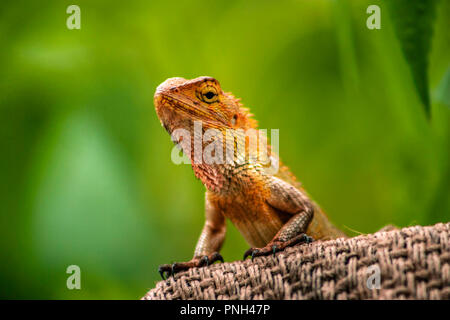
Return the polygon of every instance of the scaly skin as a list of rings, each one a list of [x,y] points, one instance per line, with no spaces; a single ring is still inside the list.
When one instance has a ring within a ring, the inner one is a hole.
[[[275,166],[278,157],[268,147],[267,151],[269,158],[260,157],[263,151],[249,148],[249,137],[232,146],[222,143],[224,153],[231,149],[235,161],[220,164],[197,161],[193,146],[197,141],[204,149],[212,142],[200,140],[200,135],[194,134],[194,121],[202,121],[202,134],[209,129],[216,129],[225,136],[226,129],[257,129],[257,123],[247,109],[230,93],[223,92],[217,80],[210,77],[200,77],[195,79],[171,78],[162,83],[157,89],[154,98],[154,102],[157,114],[163,126],[173,136],[175,129],[186,129],[190,136],[186,138],[174,138],[176,142],[190,159],[195,174],[206,187],[205,204],[205,212],[206,220],[195,250],[193,259],[191,261],[159,266],[159,270],[162,276],[193,267],[199,267],[223,259],[219,252],[225,237],[226,228],[225,219],[230,219],[252,248],[244,254],[244,258],[272,254],[296,243],[312,241],[309,235],[315,239],[332,239],[346,236],[333,225],[317,204],[313,202],[288,168],[278,160],[279,170],[272,174],[271,168]],[[259,135],[260,141],[267,141],[265,136]],[[267,163],[261,159],[271,159]]]

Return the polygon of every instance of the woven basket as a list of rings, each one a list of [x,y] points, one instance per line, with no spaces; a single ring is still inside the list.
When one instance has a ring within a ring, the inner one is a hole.
[[[255,258],[253,262],[249,260],[215,264],[208,267],[195,268],[179,273],[165,281],[158,282],[155,288],[148,292],[143,299],[309,299],[450,299],[450,246],[449,239],[450,223],[440,223],[429,227],[416,226],[346,239],[342,238],[325,242],[317,241],[310,244],[297,245],[273,256]]]

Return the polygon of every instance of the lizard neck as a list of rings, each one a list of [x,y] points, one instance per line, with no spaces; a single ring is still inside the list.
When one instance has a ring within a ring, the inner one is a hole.
[[[254,171],[256,166],[249,163],[239,164],[234,163],[232,164],[215,164],[211,165],[205,164],[197,164],[193,163],[192,166],[194,173],[198,179],[200,179],[203,184],[208,190],[218,194],[227,194],[237,192],[242,189],[242,185],[246,183],[246,179],[249,179],[249,171]]]
[[[207,189],[216,193],[224,193],[237,192],[250,182],[246,181],[251,177],[255,178],[259,176],[258,172],[263,172],[274,163],[274,156],[271,152],[267,137],[262,133],[254,129],[249,131],[245,131],[241,128],[237,130],[220,126],[216,127],[200,126],[200,128],[195,128],[196,123],[192,122],[184,126],[191,130],[184,130],[184,136],[175,134],[170,131],[173,140],[183,151],[183,153],[189,157],[195,176],[202,181],[203,184]],[[215,132],[209,131],[214,128]]]
[[[216,193],[221,193],[227,186],[231,182],[227,178],[224,168],[221,168],[221,165],[216,165],[198,164],[192,163],[192,168],[196,177],[198,178],[207,189]]]
[[[203,184],[208,190],[218,194],[226,195],[235,194],[239,194],[257,185],[264,184],[268,177],[274,175],[278,172],[278,167],[279,159],[274,155],[270,157],[270,164],[265,164],[257,161],[233,162],[234,163],[208,165],[206,164],[192,164],[193,170],[197,178],[201,180]]]

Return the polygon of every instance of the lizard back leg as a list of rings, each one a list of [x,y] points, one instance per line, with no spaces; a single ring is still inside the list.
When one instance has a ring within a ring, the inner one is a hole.
[[[265,247],[259,248],[251,248],[247,250],[244,254],[244,260],[249,256],[253,257],[260,256],[270,254],[274,254],[279,251],[283,250],[287,247],[295,245],[299,243],[309,243],[313,241],[312,238],[305,234],[307,228],[312,218],[312,213],[302,211],[291,218]]]

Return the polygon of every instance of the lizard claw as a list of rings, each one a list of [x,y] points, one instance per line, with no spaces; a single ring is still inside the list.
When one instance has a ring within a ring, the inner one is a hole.
[[[311,237],[305,234],[302,234],[297,237],[291,240],[292,242],[288,245],[291,246],[292,246],[298,243],[310,243],[314,241],[315,240]]]
[[[203,256],[200,260],[199,265],[203,266],[204,265],[206,264],[207,267],[209,264],[209,260],[207,255]]]
[[[211,264],[217,261],[221,261],[223,264],[224,260],[220,253],[216,252],[208,256],[209,255],[205,255],[201,258],[198,266],[204,266],[206,263],[206,266],[210,266],[208,265]]]
[[[275,257],[275,253],[277,252],[278,246],[275,244],[273,245],[272,246],[273,257]]]
[[[219,261],[223,263],[224,263],[224,260],[221,254],[217,252],[216,252],[212,254],[211,261],[214,262]]]
[[[161,276],[162,280],[165,280],[173,274],[173,267],[167,264],[163,265],[160,265],[158,269],[158,271]]]
[[[224,260],[223,257],[217,252],[212,253],[212,254],[194,258],[190,261],[177,263],[160,265],[158,269],[159,274],[160,274],[162,279],[165,280],[169,277],[175,275],[176,272],[189,269],[189,268],[207,266],[217,261],[221,261],[223,264]]]
[[[171,266],[171,275],[174,275],[175,273],[176,262],[175,264],[174,262]]]
[[[253,261],[255,256],[259,253],[259,250],[255,248],[251,248],[247,250],[244,254],[243,260],[244,260],[249,256],[251,256],[251,260]]]

